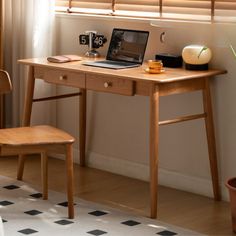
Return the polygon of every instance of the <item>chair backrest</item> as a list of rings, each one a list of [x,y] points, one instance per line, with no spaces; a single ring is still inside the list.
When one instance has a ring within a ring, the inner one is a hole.
[[[4,70],[0,70],[0,94],[2,94],[10,92],[12,89],[12,85],[9,74],[5,71]]]

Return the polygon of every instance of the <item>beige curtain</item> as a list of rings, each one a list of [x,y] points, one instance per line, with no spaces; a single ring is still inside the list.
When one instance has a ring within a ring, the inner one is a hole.
[[[3,38],[2,37],[3,27],[2,29],[3,25],[3,14],[2,16],[3,10],[2,1],[0,1],[0,67],[2,70],[2,65],[3,61],[2,57],[3,53],[2,40]],[[0,95],[0,128],[4,127],[3,126],[4,114],[3,116],[4,112],[4,108],[3,97],[4,96]]]
[[[6,122],[9,127],[11,125],[16,126],[20,125],[22,115],[24,96],[26,72],[24,66],[17,64],[18,59],[47,56],[53,54],[54,22],[54,0],[4,0],[4,66],[11,76],[13,84],[13,91],[12,96],[7,98],[6,112],[7,116]],[[50,103],[41,103],[33,106],[32,123],[43,123],[43,124],[52,122],[53,116]],[[47,96],[53,93],[51,86],[39,80],[36,83],[35,97]]]
[[[3,31],[3,4],[2,0],[0,0],[0,68],[2,68],[3,64],[3,57],[2,59],[3,55],[3,39],[2,35]]]

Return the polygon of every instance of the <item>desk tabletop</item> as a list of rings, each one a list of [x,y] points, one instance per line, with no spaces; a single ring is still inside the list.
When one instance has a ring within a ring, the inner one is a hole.
[[[116,70],[82,65],[83,62],[88,61],[93,59],[84,58],[80,61],[61,63],[56,63],[48,62],[46,58],[34,58],[30,59],[26,59],[18,60],[20,64],[37,67],[45,67],[51,69],[64,70],[72,72],[83,73],[96,74],[105,75],[124,78],[136,81],[146,81],[160,83],[167,83],[176,81],[207,77],[211,77],[216,75],[225,74],[226,70],[211,69],[203,71],[196,71],[186,70],[182,68],[164,68],[165,72],[158,74],[150,74],[145,72],[145,68],[147,68],[147,64],[145,62],[141,67],[122,69]]]

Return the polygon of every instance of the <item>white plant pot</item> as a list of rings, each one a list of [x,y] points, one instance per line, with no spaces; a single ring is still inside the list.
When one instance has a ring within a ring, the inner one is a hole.
[[[212,57],[212,54],[211,49],[203,45],[190,45],[185,47],[184,48],[182,51],[182,57],[184,62],[185,62],[187,70],[188,69],[194,68],[197,69],[206,69],[208,68],[208,64]]]

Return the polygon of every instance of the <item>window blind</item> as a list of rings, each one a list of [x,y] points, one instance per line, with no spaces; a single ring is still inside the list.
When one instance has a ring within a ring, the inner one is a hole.
[[[136,17],[140,18],[153,19],[162,19],[192,21],[215,22],[236,22],[236,0],[56,0],[56,11],[60,12],[94,14],[98,14],[120,16],[135,18]]]
[[[236,22],[236,0],[215,0],[215,5],[214,10],[215,8],[214,14],[214,18],[216,21],[223,22]]]
[[[164,18],[170,19],[185,20],[189,20],[196,21],[194,20],[201,21],[209,21],[211,20],[212,10],[212,5],[213,1],[209,0],[163,0],[162,8],[162,12],[161,16]]]
[[[129,17],[130,16],[147,17],[152,18],[160,17],[159,10],[160,9],[159,0],[116,0],[114,6],[114,15],[118,15],[125,16]]]
[[[113,0],[56,0],[56,11],[60,12],[77,13],[100,14],[112,14],[113,10]]]

